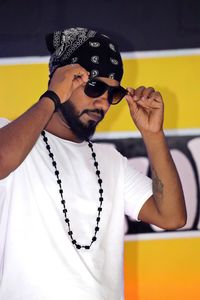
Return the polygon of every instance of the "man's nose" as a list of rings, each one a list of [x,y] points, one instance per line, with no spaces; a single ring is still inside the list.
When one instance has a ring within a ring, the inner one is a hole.
[[[101,109],[105,112],[109,109],[110,105],[110,104],[108,100],[108,91],[105,92],[105,93],[97,98],[94,99],[94,102],[95,108]]]

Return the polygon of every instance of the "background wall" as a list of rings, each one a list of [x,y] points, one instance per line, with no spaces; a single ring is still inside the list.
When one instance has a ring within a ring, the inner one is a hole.
[[[126,300],[189,299],[199,299],[200,269],[199,252],[200,248],[199,231],[200,226],[199,217],[199,203],[200,145],[199,128],[200,90],[199,86],[200,70],[200,2],[195,0],[155,1],[142,0],[122,1],[111,0],[94,2],[90,0],[80,1],[48,0],[22,1],[0,0],[0,117],[15,118],[37,100],[46,89],[48,73],[48,53],[45,47],[44,35],[55,30],[75,26],[98,29],[111,36],[118,41],[123,56],[125,71],[122,85],[136,87],[140,85],[153,86],[161,92],[165,101],[165,128],[169,145],[183,184],[187,203],[188,221],[183,230],[167,232],[155,227],[141,222],[137,223],[126,218],[125,267],[125,290]],[[131,120],[126,103],[122,101],[119,105],[112,107],[104,122],[99,126],[95,138],[99,141],[109,143],[129,158],[134,166],[150,176],[148,160],[144,146]]]

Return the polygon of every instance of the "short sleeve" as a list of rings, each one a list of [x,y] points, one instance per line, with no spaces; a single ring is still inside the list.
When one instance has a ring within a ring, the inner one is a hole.
[[[148,177],[142,173],[137,170],[133,168],[133,166],[129,164],[127,159],[125,157],[125,177],[124,188],[125,210],[125,214],[130,217],[130,218],[138,221],[138,215],[140,211],[140,210],[146,201],[151,197],[153,193],[152,186],[152,179]]]

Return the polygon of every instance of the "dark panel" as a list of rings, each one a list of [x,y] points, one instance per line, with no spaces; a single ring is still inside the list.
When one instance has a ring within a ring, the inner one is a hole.
[[[200,33],[200,1],[196,0],[197,1],[185,0],[184,0],[182,4],[180,13],[181,25],[182,32],[183,32],[189,35],[195,33],[199,35]]]
[[[198,168],[188,147],[188,144],[191,140],[196,138],[196,136],[173,136],[166,138],[170,149],[177,150],[181,152],[189,161],[194,173],[197,190],[197,205],[195,214],[191,217],[190,215],[192,226],[186,230],[199,230],[199,226],[198,226],[200,218],[200,190],[198,174],[197,170]],[[147,157],[147,153],[142,138],[125,138],[123,139],[95,139],[95,142],[99,143],[104,143],[113,144],[116,148],[122,155],[127,157],[128,159],[135,158]],[[142,222],[137,222],[133,221],[127,217],[126,218],[128,227],[127,234],[144,233],[149,233],[154,232],[153,228],[149,224]],[[148,176],[151,177],[151,172],[149,166],[147,173]],[[187,174],[184,175],[187,176]]]
[[[58,29],[76,26],[89,27],[100,30],[118,40],[121,51],[172,49],[200,47],[200,40],[199,36],[200,26],[200,1],[196,0],[172,0],[164,1],[156,0],[152,1],[146,0],[127,0],[123,1],[105,0],[98,1],[86,0],[67,1],[65,0],[40,0],[30,1],[20,0],[16,1],[6,0],[0,0],[0,57],[39,55],[48,55],[44,42],[44,34]]]

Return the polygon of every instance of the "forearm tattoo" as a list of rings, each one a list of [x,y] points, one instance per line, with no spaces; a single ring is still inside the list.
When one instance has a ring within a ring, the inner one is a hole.
[[[153,188],[153,193],[155,198],[159,200],[161,200],[163,196],[163,188],[164,186],[162,182],[158,176],[157,175],[156,171],[152,168],[152,172]]]

